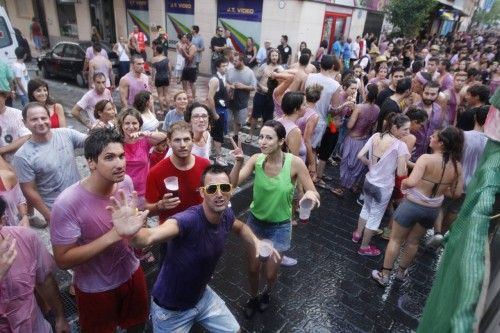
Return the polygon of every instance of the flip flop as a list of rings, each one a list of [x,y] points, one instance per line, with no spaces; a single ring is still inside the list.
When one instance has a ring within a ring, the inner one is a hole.
[[[321,179],[319,179],[314,183],[315,185],[316,186],[320,188],[329,190],[331,188]]]
[[[330,192],[333,194],[338,197],[343,199],[344,197],[344,190],[338,187],[336,188],[332,188],[331,187]]]

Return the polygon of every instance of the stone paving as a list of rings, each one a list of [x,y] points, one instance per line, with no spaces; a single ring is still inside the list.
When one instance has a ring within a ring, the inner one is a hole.
[[[432,253],[420,249],[407,281],[403,283],[394,281],[385,289],[378,286],[370,277],[371,270],[382,267],[382,257],[363,257],[357,254],[358,245],[351,242],[351,233],[355,227],[360,208],[354,195],[348,194],[345,199],[338,199],[327,191],[321,190],[322,206],[313,212],[309,223],[296,226],[293,231],[292,248],[287,255],[299,259],[295,267],[282,267],[276,287],[273,291],[270,308],[264,313],[257,313],[251,321],[244,318],[242,310],[249,297],[245,259],[245,244],[235,236],[231,236],[210,285],[219,293],[235,316],[245,332],[411,332],[415,330],[432,283],[440,252]],[[64,106],[67,113],[85,91],[71,83],[66,85],[59,81],[49,80],[51,94]],[[57,275],[63,295],[66,312],[72,322],[73,328],[78,330],[76,307],[74,301],[67,293],[70,276],[67,272],[60,271]],[[252,195],[250,182],[233,197],[232,206],[237,216],[244,222]],[[154,281],[157,270],[157,263],[145,267],[150,287]],[[205,99],[207,78],[200,78],[199,83],[200,101]],[[327,174],[334,177],[333,186],[338,179],[338,167],[327,166]],[[76,159],[83,176],[86,172],[86,163],[81,156]],[[255,144],[242,146],[248,156],[257,151]],[[374,244],[384,249],[387,242],[375,236]],[[83,129],[72,119],[68,119],[70,125],[77,129]],[[202,328],[195,326],[193,332],[205,332]],[[42,234],[48,246],[48,235],[45,230]]]

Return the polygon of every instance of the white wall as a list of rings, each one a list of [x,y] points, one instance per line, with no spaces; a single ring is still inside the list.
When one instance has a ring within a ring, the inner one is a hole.
[[[79,3],[75,3],[75,10],[77,23],[78,35],[79,40],[90,40],[91,36],[91,27],[90,8],[88,0],[80,0]]]
[[[363,9],[354,9],[353,11],[351,23],[350,28],[350,30],[348,30],[348,37],[353,38],[351,39],[355,40],[356,36],[361,36],[364,28],[367,15],[367,11]]]
[[[208,75],[211,71],[211,56],[210,43],[211,39],[215,34],[217,23],[217,0],[195,0],[194,24],[200,26],[200,34],[204,40],[205,50],[202,54],[202,59],[200,65],[200,72]],[[169,57],[171,61],[175,61],[175,57]],[[175,53],[174,51],[169,53]]]
[[[117,40],[118,40],[120,36],[127,38],[127,35],[126,11],[125,5],[125,1],[121,0],[113,0],[113,5],[115,20],[115,28]]]

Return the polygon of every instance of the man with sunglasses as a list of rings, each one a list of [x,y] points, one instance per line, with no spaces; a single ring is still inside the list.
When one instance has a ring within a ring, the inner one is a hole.
[[[214,273],[218,261],[224,250],[224,246],[231,230],[257,250],[260,242],[247,225],[236,219],[228,204],[232,194],[232,188],[229,177],[222,167],[215,165],[206,168],[202,174],[200,192],[203,202],[171,217],[163,224],[155,228],[142,228],[147,212],[138,212],[136,208],[136,197],[130,202],[125,197],[124,193],[119,193],[117,197],[112,199],[113,224],[117,233],[135,247],[141,248],[157,243],[168,241],[164,246],[168,247],[167,254],[163,261],[161,270],[152,291],[151,314],[154,332],[187,332],[196,321],[210,331],[221,332],[238,332],[240,328],[236,320],[222,300],[208,285]],[[280,257],[275,250],[275,255]],[[238,158],[243,159],[242,154]]]
[[[202,203],[202,198],[199,191],[200,184],[200,180],[203,170],[210,164],[209,160],[192,154],[191,151],[193,144],[193,136],[191,125],[183,121],[179,121],[171,125],[167,133],[167,141],[172,151],[172,154],[155,165],[149,172],[147,178],[145,198],[146,202],[145,208],[149,210],[150,215],[159,215],[161,224],[169,217],[190,207]],[[178,178],[179,190],[179,197],[174,197],[172,193],[167,193],[164,181],[169,176],[174,176]]]

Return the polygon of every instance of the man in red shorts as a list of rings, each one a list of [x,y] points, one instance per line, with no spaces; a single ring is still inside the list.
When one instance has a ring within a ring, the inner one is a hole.
[[[74,269],[74,280],[81,332],[115,333],[118,326],[130,332],[142,332],[149,313],[148,308],[147,289],[143,271],[129,243],[118,235],[113,227],[111,213],[107,208],[111,203],[109,197],[119,190],[123,190],[130,197],[134,189],[130,177],[125,175],[125,166],[124,149],[120,135],[111,129],[98,129],[91,132],[85,142],[84,151],[91,174],[87,177],[64,190],[54,203],[52,210],[50,229],[55,261],[61,269]]]
[[[162,224],[167,218],[192,206],[199,204],[203,201],[199,191],[201,184],[201,176],[206,167],[210,165],[210,160],[196,156],[191,153],[193,134],[190,125],[183,121],[179,121],[171,125],[167,134],[167,141],[172,150],[172,155],[157,163],[149,172],[147,179],[146,192],[145,196],[146,200],[145,208],[149,210],[150,215],[158,215]],[[169,176],[174,176],[178,178],[178,198],[171,193],[167,193],[164,181]]]

